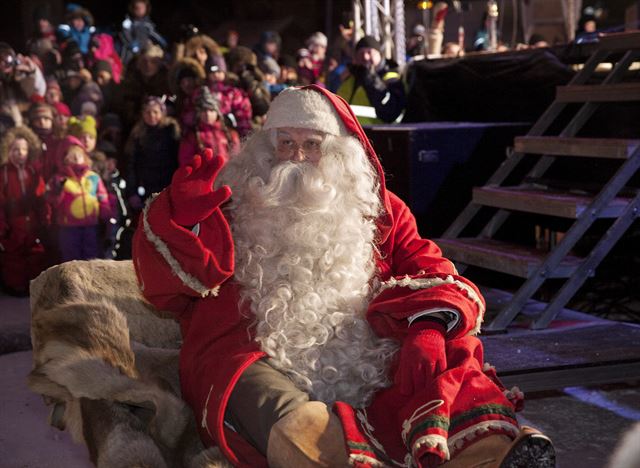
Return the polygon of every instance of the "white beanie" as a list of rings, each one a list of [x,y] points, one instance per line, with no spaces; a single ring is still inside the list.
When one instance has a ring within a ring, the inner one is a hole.
[[[274,98],[266,115],[266,121],[262,129],[269,130],[284,127],[303,128],[310,129],[337,136],[344,136],[348,135],[344,125],[333,106],[321,93],[310,89],[306,90],[296,87],[292,87],[284,90]]]
[[[307,39],[306,44],[308,48],[311,44],[316,44],[322,46],[326,48],[328,45],[328,39],[326,35],[319,31],[314,33]]]

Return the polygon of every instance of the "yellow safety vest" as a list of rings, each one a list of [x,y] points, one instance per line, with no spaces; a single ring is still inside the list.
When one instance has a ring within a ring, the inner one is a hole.
[[[348,102],[361,125],[381,124],[385,123],[377,117],[375,107],[371,105],[364,86],[358,86],[354,93],[355,77],[349,76],[339,87],[337,94],[343,98]],[[399,79],[400,75],[396,72],[388,72],[381,78],[385,81],[392,79]]]

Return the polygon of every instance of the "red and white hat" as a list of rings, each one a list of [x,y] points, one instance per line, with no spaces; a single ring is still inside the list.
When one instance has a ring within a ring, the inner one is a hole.
[[[266,115],[266,121],[263,128],[267,130],[285,127],[303,128],[315,130],[337,136],[347,136],[345,127],[332,105],[321,93],[308,91],[304,88],[296,87],[291,87],[284,90],[276,96],[272,102]]]

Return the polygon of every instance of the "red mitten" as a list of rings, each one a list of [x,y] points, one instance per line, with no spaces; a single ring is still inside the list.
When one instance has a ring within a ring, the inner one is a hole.
[[[429,385],[432,380],[447,368],[445,348],[445,337],[446,327],[437,321],[425,320],[419,320],[409,326],[407,335],[403,343],[400,356],[398,375],[401,393],[405,395],[412,395]]]
[[[184,226],[192,226],[206,219],[223,203],[230,197],[231,191],[228,186],[224,186],[214,191],[213,183],[225,160],[218,156],[214,157],[211,149],[205,149],[203,157],[196,155],[190,164],[178,169],[173,176],[169,191],[172,208],[172,219],[178,224]]]

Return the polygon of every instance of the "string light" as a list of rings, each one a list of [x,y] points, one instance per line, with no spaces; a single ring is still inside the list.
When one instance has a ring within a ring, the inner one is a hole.
[[[429,0],[424,0],[426,1],[419,1],[417,4],[417,8],[420,10],[424,10],[431,9],[433,6],[433,2]]]

